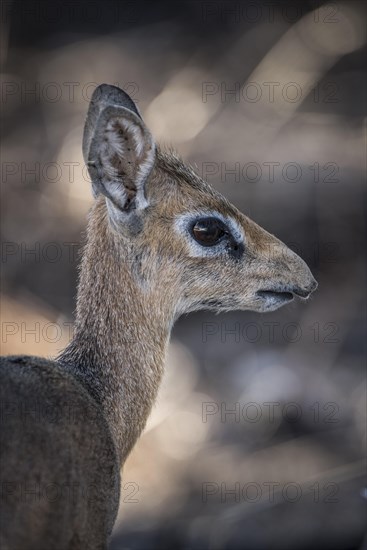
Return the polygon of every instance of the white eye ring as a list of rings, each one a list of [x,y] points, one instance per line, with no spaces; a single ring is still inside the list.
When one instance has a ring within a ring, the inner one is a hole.
[[[216,211],[207,210],[185,213],[177,217],[174,223],[175,230],[185,239],[189,248],[191,257],[206,257],[217,256],[226,252],[227,239],[221,238],[217,243],[211,246],[203,246],[197,242],[192,233],[192,228],[196,222],[203,219],[214,218],[222,223],[228,235],[240,246],[245,246],[245,240],[242,227],[232,218],[223,216],[222,214]]]

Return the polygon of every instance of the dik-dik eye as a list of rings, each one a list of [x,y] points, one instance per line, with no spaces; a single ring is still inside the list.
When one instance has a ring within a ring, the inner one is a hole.
[[[191,229],[192,234],[195,240],[201,245],[205,247],[213,246],[220,242],[224,236],[228,234],[227,228],[220,220],[216,218],[212,218],[208,217],[196,221],[193,225]]]

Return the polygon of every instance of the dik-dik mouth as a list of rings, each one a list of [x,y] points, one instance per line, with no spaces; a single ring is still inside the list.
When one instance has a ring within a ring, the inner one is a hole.
[[[261,291],[257,291],[256,295],[261,298],[267,301],[268,302],[278,302],[284,304],[293,300],[294,296],[295,295],[290,292],[286,292],[269,290],[259,290]]]
[[[306,288],[302,288],[297,286],[290,288],[289,287],[283,288],[262,289],[256,292],[257,297],[261,298],[261,299],[270,304],[277,304],[282,305],[292,301],[294,297],[298,297],[306,300],[317,287],[317,283],[314,279],[310,286]]]

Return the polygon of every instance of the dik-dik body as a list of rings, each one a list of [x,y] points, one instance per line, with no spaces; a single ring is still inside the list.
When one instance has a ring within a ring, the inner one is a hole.
[[[181,314],[201,309],[271,311],[289,302],[296,296],[307,298],[317,285],[307,265],[283,244],[241,213],[171,152],[163,152],[154,142],[131,99],[117,87],[102,85],[94,92],[85,126],[83,151],[93,184],[95,200],[89,218],[88,235],[81,265],[74,337],[61,356],[53,361],[31,357],[6,357],[1,360],[2,416],[1,445],[1,481],[2,485],[1,546],[3,550],[105,549],[118,509],[120,469],[144,427],[158,391],[163,372],[165,355],[172,326]]]

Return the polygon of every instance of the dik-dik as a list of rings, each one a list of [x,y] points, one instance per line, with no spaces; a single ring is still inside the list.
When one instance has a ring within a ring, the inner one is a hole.
[[[1,360],[2,419],[1,442],[1,481],[2,485],[1,546],[3,550],[105,549],[114,523],[118,507],[121,468],[143,429],[157,394],[164,368],[165,356],[172,326],[181,314],[203,309],[219,312],[233,310],[273,311],[297,297],[308,298],[317,285],[307,265],[295,253],[240,212],[172,152],[165,152],[156,145],[132,100],[121,89],[103,84],[96,89],[92,98],[84,130],[83,153],[91,178],[95,200],[89,218],[87,239],[81,264],[74,337],[62,354],[53,361],[35,357],[6,357]]]

